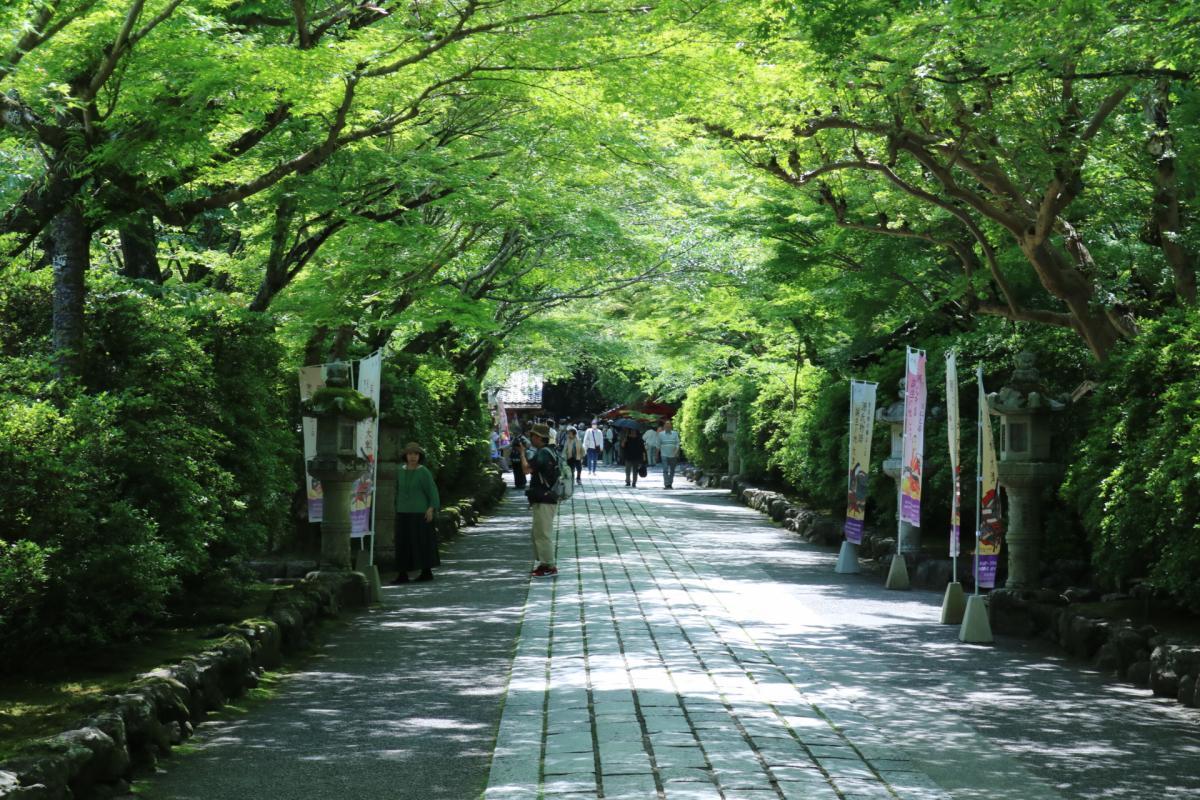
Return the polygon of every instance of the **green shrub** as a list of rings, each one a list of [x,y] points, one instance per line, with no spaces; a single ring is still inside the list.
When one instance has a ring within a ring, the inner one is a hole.
[[[728,445],[724,438],[728,416],[737,412],[754,394],[756,388],[753,382],[740,376],[729,376],[710,381],[692,388],[683,402],[677,421],[679,428],[683,453],[689,462],[705,469],[718,470],[726,468],[728,464]]]
[[[1080,513],[1093,547],[1093,563],[1100,575],[1117,586],[1134,578],[1145,578],[1196,609],[1200,604],[1200,476],[1200,318],[1193,312],[1179,311],[1147,323],[1138,338],[1113,355],[1094,394],[1085,402],[1085,433],[1072,454],[1062,494]]]
[[[211,583],[210,576],[227,573],[240,556],[258,552],[285,527],[296,450],[279,363],[282,356],[268,321],[233,307],[222,297],[169,291],[150,296],[113,278],[97,274],[87,304],[87,332],[79,381],[53,382],[48,348],[0,339],[0,469],[16,478],[0,496],[0,666],[6,667],[129,638],[160,620],[163,610]],[[29,332],[5,322],[16,305],[10,294],[0,293],[0,336],[27,337]],[[31,284],[24,296],[34,317],[41,316],[49,296]]]

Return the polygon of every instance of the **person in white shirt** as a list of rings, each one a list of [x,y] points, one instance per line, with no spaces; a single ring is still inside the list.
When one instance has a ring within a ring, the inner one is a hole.
[[[584,432],[582,442],[586,452],[586,461],[589,473],[593,475],[597,472],[597,463],[604,449],[604,436],[598,425],[597,421],[593,420],[590,427]]]
[[[673,480],[680,453],[680,438],[678,433],[673,430],[672,421],[664,421],[663,430],[658,436],[658,444],[662,460],[662,469],[664,488],[673,489]]]
[[[658,433],[654,428],[650,428],[641,436],[646,450],[647,466],[653,466],[657,464],[659,460],[658,455]]]

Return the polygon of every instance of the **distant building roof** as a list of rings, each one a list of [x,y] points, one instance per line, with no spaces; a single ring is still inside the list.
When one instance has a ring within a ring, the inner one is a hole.
[[[519,371],[511,374],[505,383],[497,392],[497,397],[507,408],[542,408],[544,376],[525,371]]]

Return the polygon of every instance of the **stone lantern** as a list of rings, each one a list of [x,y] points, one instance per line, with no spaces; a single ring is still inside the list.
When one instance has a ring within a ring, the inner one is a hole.
[[[1051,439],[1052,415],[1065,409],[1065,402],[1050,397],[1041,383],[1032,353],[1022,352],[1016,358],[1017,366],[1009,383],[999,391],[988,396],[989,410],[1001,418],[1001,446],[998,464],[998,477],[1008,496],[1008,522],[1007,526],[1008,564],[1007,588],[1038,588],[1040,581],[1040,549],[1042,534],[1040,496],[1042,488],[1060,478],[1062,466],[1051,459]]]
[[[333,363],[326,368],[326,384],[302,404],[302,414],[317,419],[316,454],[307,464],[309,474],[322,483],[323,503],[321,553],[322,568],[348,570],[351,565],[351,531],[350,510],[353,487],[369,465],[359,454],[358,424],[361,420],[373,418],[377,412],[371,399],[351,388],[349,364]]]

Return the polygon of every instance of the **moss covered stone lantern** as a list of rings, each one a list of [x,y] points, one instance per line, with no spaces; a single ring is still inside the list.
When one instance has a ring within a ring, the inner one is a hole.
[[[376,416],[376,409],[371,399],[350,387],[350,366],[344,363],[333,363],[326,368],[326,385],[315,391],[310,398],[302,403],[302,415],[316,418],[316,455],[307,462],[309,475],[321,482],[324,501],[321,550],[322,568],[349,569],[351,565],[351,531],[350,508],[353,487],[369,464],[359,453],[358,423]]]
[[[998,462],[999,480],[1008,495],[1008,522],[1007,526],[1008,568],[1007,588],[1038,588],[1040,581],[1040,553],[1042,536],[1041,513],[1041,491],[1060,477],[1063,467],[1052,460],[1051,439],[1053,415],[1065,409],[1065,401],[1051,397],[1041,383],[1032,354],[1023,352],[1016,356],[1016,368],[1008,384],[999,391],[988,396],[990,411],[1001,418],[1001,450]]]

